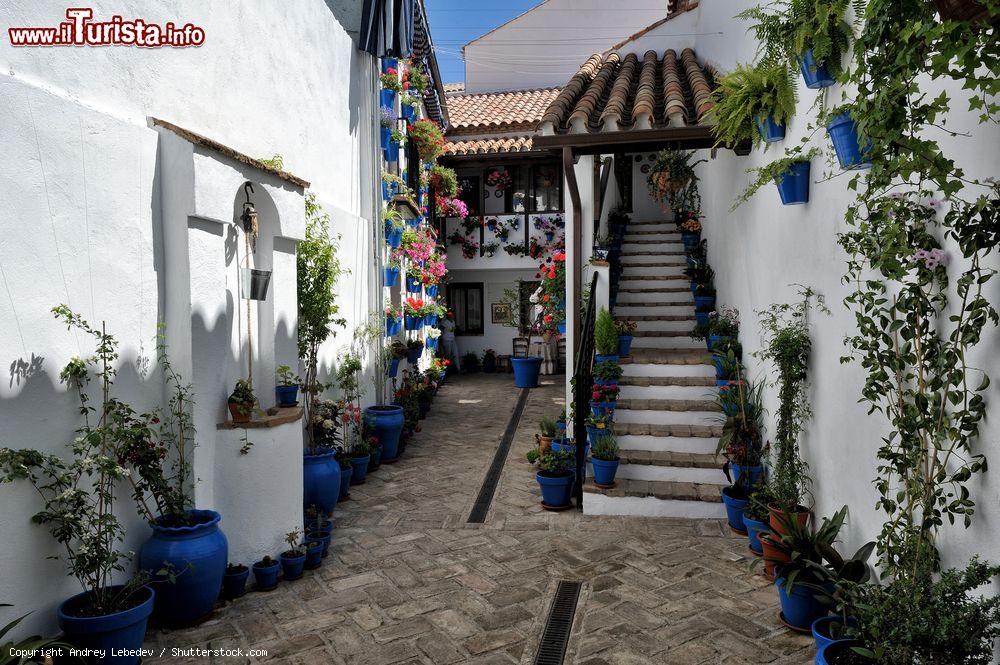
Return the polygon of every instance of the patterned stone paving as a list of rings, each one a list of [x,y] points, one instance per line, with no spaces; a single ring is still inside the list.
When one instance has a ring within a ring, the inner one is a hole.
[[[750,570],[746,539],[730,535],[721,522],[586,516],[576,512],[549,513],[541,510],[532,469],[523,456],[533,444],[537,420],[562,409],[562,377],[551,377],[531,393],[485,525],[465,523],[517,396],[510,375],[461,377],[442,388],[422,431],[399,463],[379,469],[365,485],[352,488],[352,498],[336,508],[333,546],[322,568],[268,593],[253,593],[222,605],[212,620],[194,629],[150,632],[147,646],[157,651],[166,646],[167,657],[146,659],[147,663],[207,663],[208,657],[169,657],[171,647],[266,650],[268,658],[218,657],[215,663],[372,664],[531,663],[557,580],[572,579],[585,582],[565,663],[590,665],[646,663],[752,665],[805,665],[812,662],[811,640],[776,625],[777,597],[764,578]]]

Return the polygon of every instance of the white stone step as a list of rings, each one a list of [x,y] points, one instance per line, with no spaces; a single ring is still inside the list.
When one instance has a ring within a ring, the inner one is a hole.
[[[693,332],[693,322],[685,320],[640,320],[635,322],[637,323],[636,332],[667,331],[672,331],[688,333]]]
[[[686,336],[669,336],[667,337],[634,337],[632,344],[632,348],[639,349],[648,348],[671,349],[701,349],[705,348],[705,343],[700,340],[695,340]]]
[[[689,425],[706,426],[721,425],[723,416],[720,412],[698,411],[670,411],[636,410],[618,408],[615,412],[615,421],[621,423],[637,423],[653,425]]]
[[[622,254],[627,254],[631,252],[644,252],[655,251],[673,255],[679,254],[683,254],[685,250],[684,245],[675,238],[671,238],[656,242],[651,243],[637,242],[623,242],[622,249]],[[646,238],[655,240],[655,238],[650,237]]]
[[[636,316],[659,316],[663,315],[678,316],[690,316],[693,308],[689,305],[666,305],[648,306],[632,304],[618,304],[615,308],[615,315],[623,317]]]
[[[714,454],[719,440],[712,437],[684,437],[637,435],[623,435],[615,438],[622,449],[683,453]]]
[[[634,302],[657,302],[682,303],[694,307],[694,300],[691,291],[662,291],[618,292],[617,303],[620,304]]]
[[[645,377],[681,377],[694,376],[714,378],[716,374],[714,366],[706,364],[681,365],[675,364],[631,363],[622,365],[624,376]]]
[[[683,257],[666,254],[627,254],[623,252],[621,258],[622,266],[641,264],[658,263],[667,263],[676,264],[676,267],[682,269],[687,265]]]
[[[664,517],[698,519],[721,519],[727,517],[724,504],[715,502],[667,499],[660,499],[654,496],[632,496],[614,497],[597,493],[585,492],[583,504],[583,513],[594,515],[628,515],[650,517]]]
[[[623,238],[623,244],[636,242],[639,244],[647,244],[642,241],[654,241],[664,243],[679,244],[683,247],[683,243],[679,234],[675,232],[671,232],[667,230],[663,230],[652,233],[627,233]]]
[[[620,289],[671,289],[669,290],[683,289],[689,293],[691,293],[686,280],[670,279],[636,279],[639,275],[634,273],[631,278],[624,273],[619,281],[619,285]]]
[[[685,278],[684,271],[686,264],[682,265],[656,266],[643,265],[640,263],[634,263],[630,265],[623,258],[623,271],[622,278],[626,279],[630,276],[652,276],[659,277],[676,276]],[[678,284],[683,285],[686,283],[684,279],[678,280],[670,280]]]
[[[616,477],[623,479],[630,479],[652,481],[684,482],[707,484],[719,484],[725,481],[725,476],[721,468],[705,468],[670,466],[663,466],[643,464],[620,464]]]
[[[619,399],[661,399],[684,400],[714,400],[718,394],[718,386],[690,386],[658,385],[650,386],[620,385],[620,392]]]
[[[678,227],[675,223],[661,222],[657,221],[652,223],[646,223],[630,224],[625,233],[631,232],[644,231],[673,232],[678,232]]]

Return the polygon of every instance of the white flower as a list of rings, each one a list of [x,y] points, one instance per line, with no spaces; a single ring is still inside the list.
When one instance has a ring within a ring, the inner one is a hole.
[[[336,426],[333,420],[328,419],[323,421],[323,425],[324,429],[332,429]]]
[[[440,337],[441,333],[440,329],[434,328],[430,328],[427,332],[427,336],[432,339],[436,339]]]

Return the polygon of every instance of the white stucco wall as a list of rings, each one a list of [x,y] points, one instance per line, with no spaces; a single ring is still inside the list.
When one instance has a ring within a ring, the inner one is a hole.
[[[64,453],[78,423],[75,398],[58,383],[58,372],[72,356],[92,353],[92,344],[55,322],[48,310],[64,302],[93,322],[105,321],[121,342],[119,393],[142,411],[162,403],[163,391],[154,353],[157,321],[168,320],[172,359],[187,380],[195,381],[195,419],[199,434],[197,499],[204,508],[235,500],[231,488],[270,494],[255,487],[254,476],[216,478],[216,471],[235,451],[214,429],[225,413],[225,397],[245,366],[245,352],[237,343],[237,309],[245,316],[231,253],[232,221],[240,183],[252,180],[274,217],[262,230],[261,265],[273,268],[270,302],[254,311],[255,345],[255,382],[264,407],[273,405],[273,367],[295,360],[295,241],[303,231],[302,195],[279,180],[148,126],[150,117],[160,117],[255,157],[283,156],[285,169],[309,181],[342,238],[340,255],[352,273],[341,282],[341,312],[353,327],[381,297],[372,291],[373,143],[375,63],[356,51],[345,25],[358,3],[295,2],[200,3],[192,1],[128,0],[91,3],[96,20],[118,15],[155,22],[191,22],[205,29],[207,42],[198,49],[145,49],[122,47],[13,48],[0,39],[0,198],[5,205],[0,246],[0,361],[11,373],[0,385],[0,445]],[[0,596],[20,613],[32,611],[24,632],[54,632],[54,606],[79,589],[60,562],[44,558],[59,553],[48,534],[28,521],[40,504],[27,485],[0,485],[0,557],[19,562],[21,574],[1,576]],[[4,26],[55,25],[64,18],[65,4],[0,0]],[[297,425],[258,436],[262,451],[269,445],[301,464]],[[127,522],[128,549],[137,549],[147,535],[123,489],[120,516]],[[324,349],[325,361],[331,363],[346,331]],[[278,491],[296,494],[301,472]],[[275,521],[272,528],[278,537],[295,524]],[[240,528],[224,516],[223,529]]]
[[[513,328],[491,323],[491,304],[500,303],[504,296],[504,290],[516,288],[518,280],[536,281],[537,267],[536,269],[504,270],[456,270],[449,273],[450,280],[455,283],[482,283],[484,294],[484,334],[472,336],[456,336],[460,355],[474,353],[480,356],[487,349],[492,349],[500,355],[511,355],[513,351],[513,339],[520,334]]]

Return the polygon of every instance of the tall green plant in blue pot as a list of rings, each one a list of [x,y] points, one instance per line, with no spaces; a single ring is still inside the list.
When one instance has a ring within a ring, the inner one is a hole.
[[[594,331],[595,355],[595,362],[618,362],[619,337],[616,325],[613,317],[607,308],[602,307],[597,314]]]
[[[614,436],[610,434],[606,434],[597,438],[591,447],[591,463],[593,468],[594,484],[601,488],[612,488],[615,484],[615,477],[620,463],[619,454],[619,446]]]

